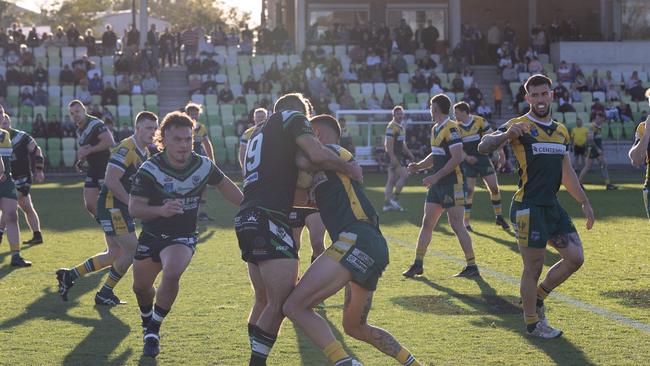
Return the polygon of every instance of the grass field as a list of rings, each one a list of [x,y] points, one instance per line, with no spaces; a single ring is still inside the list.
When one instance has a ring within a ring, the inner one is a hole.
[[[548,342],[524,337],[522,317],[518,302],[518,278],[522,265],[511,233],[502,231],[493,223],[488,193],[480,188],[474,200],[473,243],[483,277],[477,280],[451,278],[462,266],[462,253],[445,219],[436,230],[425,262],[425,276],[415,280],[404,280],[400,274],[412,262],[425,192],[418,177],[412,177],[401,198],[407,212],[381,214],[382,229],[389,242],[391,263],[381,279],[368,320],[389,330],[426,365],[534,365],[547,364],[578,365],[644,365],[650,352],[650,261],[647,256],[650,237],[641,199],[641,171],[615,177],[622,189],[607,193],[601,186],[587,185],[597,218],[594,229],[587,233],[578,205],[561,191],[560,198],[574,219],[584,242],[586,261],[584,267],[547,300],[549,321],[566,333],[560,338]],[[94,294],[104,281],[105,271],[78,280],[65,303],[56,294],[55,269],[75,265],[104,248],[102,231],[82,208],[80,180],[65,179],[34,187],[32,193],[42,220],[45,244],[23,249],[24,256],[35,263],[32,268],[12,270],[5,238],[0,259],[0,365],[114,365],[155,364],[153,360],[141,358],[142,345],[139,313],[128,274],[115,290],[129,304],[113,308],[94,306]],[[201,228],[201,242],[192,263],[182,278],[180,295],[162,327],[162,352],[155,362],[161,365],[247,365],[249,352],[245,321],[253,297],[231,224],[235,211],[211,193],[207,210],[217,220]],[[324,356],[289,322],[285,322],[269,360],[269,365],[328,365]],[[326,301],[323,314],[347,349],[367,365],[395,365],[394,360],[343,334],[341,323],[342,294]],[[372,201],[381,208],[384,176],[368,174],[365,183]],[[516,186],[512,176],[502,176],[505,212]],[[551,266],[559,257],[549,249],[546,264]],[[310,258],[309,245],[303,245],[302,258]],[[23,221],[23,239],[30,236]]]

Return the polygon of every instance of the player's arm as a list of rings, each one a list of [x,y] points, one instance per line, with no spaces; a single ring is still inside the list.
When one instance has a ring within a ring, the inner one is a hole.
[[[218,183],[215,187],[225,199],[234,205],[238,207],[241,203],[243,199],[243,195],[241,191],[234,182],[224,175],[223,179]]]
[[[413,174],[420,170],[432,168],[434,159],[433,158],[433,154],[430,154],[422,160],[418,162],[414,162],[409,164],[407,168],[409,172]]]
[[[5,173],[5,169],[4,162],[2,158],[0,158],[0,182],[1,182],[5,181],[6,177],[4,173]]]
[[[313,164],[324,170],[332,170],[348,176],[353,180],[362,181],[363,177],[362,170],[356,161],[347,162],[340,158],[334,152],[327,148],[312,134],[302,134],[296,138],[297,145],[302,149]]]
[[[35,174],[35,181],[41,184],[44,180],[44,159],[41,148],[37,145],[34,139],[32,139],[27,146],[29,152],[31,157],[34,164]]]
[[[109,163],[106,170],[105,177],[105,183],[107,187],[114,195],[119,201],[124,202],[129,202],[129,196],[120,180],[124,174],[124,170],[120,167],[114,164]]]
[[[482,154],[487,155],[503,147],[509,140],[521,137],[524,133],[528,132],[528,125],[524,122],[519,122],[506,127],[506,124],[493,133],[484,135],[477,147],[478,152]]]
[[[632,164],[636,166],[641,166],[645,161],[647,157],[647,151],[648,145],[650,141],[650,130],[648,127],[650,124],[650,117],[645,122],[645,126],[639,126],[638,129],[635,140],[635,142],[629,152],[629,156]],[[644,131],[641,131],[641,128],[644,128]]]
[[[112,135],[109,131],[102,131],[98,136],[99,141],[97,145],[93,146],[87,145],[90,146],[89,151],[89,153],[94,153],[106,150],[112,148],[110,147],[114,145],[114,139]]]
[[[586,228],[591,229],[595,220],[593,210],[587,196],[581,186],[578,178],[572,166],[568,152],[563,158],[562,173],[562,183],[570,194],[577,202],[581,204],[583,213],[584,213],[587,219]]]
[[[425,178],[422,182],[427,186],[435,184],[442,178],[453,172],[454,169],[462,162],[463,158],[463,148],[462,143],[459,143],[449,146],[449,150],[451,157],[443,167],[434,174]]]
[[[415,157],[408,147],[406,143],[403,143],[402,145],[403,153],[407,156],[408,156],[411,161],[415,160]]]
[[[182,203],[177,200],[167,200],[162,206],[153,206],[149,204],[149,198],[130,194],[128,207],[129,213],[132,217],[144,220],[150,220],[162,217],[168,218],[183,213]]]
[[[213,147],[211,142],[207,135],[202,138],[201,142],[206,155],[212,162],[214,162]]]
[[[385,150],[389,157],[391,167],[398,166],[399,162],[394,152],[394,138],[392,134],[387,133],[385,139],[384,144]]]
[[[246,155],[247,143],[240,142],[239,149],[239,155],[238,157],[240,166],[243,171],[244,168],[245,159]]]

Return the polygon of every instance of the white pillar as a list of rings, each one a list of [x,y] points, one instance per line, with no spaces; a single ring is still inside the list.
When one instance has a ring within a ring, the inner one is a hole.
[[[461,0],[449,0],[449,17],[448,15],[449,23],[448,27],[449,31],[449,35],[450,49],[453,49],[456,45],[460,43],[461,39]]]
[[[140,12],[139,17],[140,17],[139,21],[140,25],[140,39],[139,46],[140,44],[140,49],[144,49],[147,37],[148,27],[149,29],[148,22],[148,0],[140,0]]]
[[[528,37],[531,33],[537,22],[537,0],[528,0],[528,36],[519,39],[527,39]]]
[[[601,36],[603,40],[608,40],[609,38],[609,32],[610,34],[607,13],[608,13],[607,8],[607,0],[600,0],[599,8],[600,14],[600,28]]]
[[[621,0],[612,0],[612,9],[611,13],[612,21],[612,32],[616,34],[615,40],[622,40],[623,35],[622,34],[622,7]]]
[[[300,54],[305,49],[306,43],[306,31],[307,33],[306,24],[306,9],[305,0],[295,0],[295,10],[294,14],[295,24],[295,53]]]

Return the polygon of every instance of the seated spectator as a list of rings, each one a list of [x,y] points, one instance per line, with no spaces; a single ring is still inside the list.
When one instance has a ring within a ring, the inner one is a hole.
[[[469,101],[470,105],[472,108],[472,110],[476,110],[477,106],[479,105],[480,101],[484,99],[482,92],[481,92],[476,83],[477,82],[473,82],[467,90],[467,94]]]
[[[82,86],[79,86],[77,91],[75,94],[75,98],[79,100],[84,104],[88,104],[92,102],[92,96],[88,90],[89,89],[85,86],[81,85]]]
[[[533,57],[528,63],[527,69],[530,74],[535,74],[544,72],[543,71],[543,66],[536,57]]]
[[[359,79],[356,65],[355,64],[351,64],[348,69],[348,70],[343,73],[343,79],[347,81],[354,82],[358,81]]]
[[[38,114],[37,114],[32,125],[32,136],[36,138],[47,138],[47,126],[44,120],[42,115],[40,113]]]
[[[411,84],[412,88],[415,93],[426,92],[428,91],[426,78],[420,70],[416,70],[415,74],[411,79]]]
[[[391,96],[390,93],[386,92],[381,103],[381,109],[386,109],[384,110],[391,109],[395,106],[395,105]]]
[[[605,118],[610,121],[620,121],[621,119],[619,112],[619,111],[616,104],[610,102],[605,109]]]
[[[75,83],[75,76],[73,72],[70,68],[68,64],[65,64],[63,69],[60,72],[59,79],[59,83],[62,85],[70,85]]]
[[[481,99],[477,108],[477,114],[488,120],[492,119],[492,109],[487,105],[486,104],[484,99]]]
[[[34,99],[33,94],[30,87],[23,87],[19,95],[20,100],[20,104],[24,106],[34,106]]]
[[[20,64],[25,67],[26,66],[33,66],[34,64],[34,58],[33,54],[26,44],[22,44],[20,47]]]
[[[218,62],[211,56],[204,59],[201,65],[201,69],[203,74],[218,74],[220,69],[220,66]]]
[[[630,77],[626,82],[626,90],[629,90],[633,88],[638,85],[641,85],[642,83],[640,79],[639,78],[638,73],[635,69]]]
[[[102,108],[99,119],[100,118],[102,120],[106,120],[108,119],[115,120],[114,116],[110,110],[105,106],[102,106]]]
[[[101,104],[104,105],[117,105],[117,92],[110,82],[107,82],[104,87],[104,88],[101,93]]]
[[[131,129],[130,124],[127,123],[123,123],[121,129],[117,133],[118,141],[120,141],[131,136],[132,135],[134,131]]]
[[[367,99],[367,108],[370,109],[374,110],[377,109],[381,109],[381,105],[375,93],[373,92]]]
[[[60,138],[62,137],[61,124],[58,119],[54,118],[47,123],[47,134],[48,138]]]
[[[34,105],[41,106],[47,106],[49,103],[49,93],[41,83],[38,83],[34,92]]]
[[[597,91],[601,91],[605,92],[606,90],[605,85],[601,77],[600,77],[597,69],[594,69],[591,76],[587,79],[587,86],[589,90],[593,92]]]
[[[455,73],[453,80],[452,78],[451,87],[452,91],[456,93],[459,92],[463,92],[465,88],[463,79],[459,73]]]
[[[252,124],[250,122],[249,117],[245,114],[241,114],[235,122],[235,134],[240,137]]]
[[[258,93],[258,86],[259,86],[258,82],[254,79],[253,75],[249,75],[249,76],[246,80],[243,85],[243,90],[244,94],[253,94]]]
[[[74,137],[76,132],[76,128],[75,124],[71,121],[69,114],[65,114],[63,123],[61,124],[62,136],[63,137]]]
[[[599,114],[605,115],[605,108],[598,98],[594,98],[590,113],[590,120],[594,120],[596,115]]]
[[[607,91],[606,95],[606,99],[608,102],[617,101],[620,99],[620,96],[616,86],[614,84],[610,84]]]
[[[404,73],[408,72],[407,66],[408,66],[406,61],[402,54],[398,52],[392,64],[397,73]]]
[[[89,81],[88,85],[88,89],[92,96],[93,95],[101,95],[102,91],[104,88],[104,84],[102,79],[100,78],[98,73],[94,73],[93,77]]]
[[[40,62],[37,65],[36,69],[34,71],[34,80],[37,82],[43,83],[47,83],[48,81],[48,73],[47,68],[46,70]]]
[[[75,66],[73,70],[74,80],[75,85],[81,84],[84,79],[86,83],[87,81],[87,73],[82,66],[78,65],[76,66]]]
[[[617,81],[612,77],[611,70],[607,70],[606,72],[606,76],[602,79],[604,90],[606,92],[608,91],[610,86],[615,85],[613,86],[617,86],[620,84],[620,80]]]
[[[114,140],[117,141],[119,141],[116,132],[114,124],[114,121],[110,119],[108,119],[104,121],[104,124],[106,128],[111,134],[112,135]]]
[[[429,93],[430,95],[434,95],[439,94],[444,92],[444,91],[440,84],[434,81],[430,85]]]
[[[203,82],[201,86],[201,92],[204,94],[211,94],[216,95],[218,92],[218,84],[214,79],[212,75],[213,74],[208,74],[207,77],[206,81]]]
[[[580,102],[582,101],[582,97],[581,92],[577,87],[577,83],[573,83],[571,86],[570,97],[573,102]]]
[[[118,94],[130,94],[131,92],[131,87],[128,75],[123,75],[123,76],[119,82],[118,81],[117,90]]]
[[[575,82],[574,84],[576,88],[579,92],[588,91],[589,89],[587,84],[587,80],[584,75],[582,71],[583,70],[578,70],[577,74],[576,72]]]
[[[152,74],[148,73],[147,73],[142,81],[142,87],[144,94],[155,94],[157,91],[159,86],[158,81]]]
[[[645,90],[640,83],[628,90],[628,92],[630,95],[632,99],[632,101],[639,102],[645,102],[646,100],[645,94]]]
[[[340,106],[340,108],[345,110],[348,109],[355,109],[356,107],[356,102],[349,92],[350,91],[346,88],[343,94],[339,96],[339,98],[338,102]]]
[[[557,70],[557,74],[558,82],[569,82],[573,81],[573,79],[570,66],[563,60],[560,64]]]
[[[234,100],[234,96],[232,91],[230,88],[229,83],[226,82],[224,85],[224,88],[220,91],[218,95],[219,101],[225,103],[229,103],[233,101]]]
[[[419,45],[414,54],[416,64],[417,63],[426,59],[430,59],[430,55],[429,51],[425,48],[423,43],[421,42],[420,41]]]
[[[568,92],[568,90],[562,83],[558,83],[554,89],[553,88],[554,96],[556,101],[567,92]]]
[[[571,105],[572,101],[569,92],[565,90],[559,97],[558,100],[558,112],[575,112],[575,108]]]
[[[621,121],[626,122],[631,122],[633,119],[633,115],[629,104],[625,103],[624,101],[620,101],[619,105],[617,107]]]
[[[200,77],[193,77],[189,79],[189,86],[190,94],[200,93],[201,91],[202,86],[202,82]]]

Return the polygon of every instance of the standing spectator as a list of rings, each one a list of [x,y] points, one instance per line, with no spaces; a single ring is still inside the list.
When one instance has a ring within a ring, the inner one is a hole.
[[[96,40],[93,34],[93,33],[92,29],[87,29],[84,38],[84,45],[87,49],[87,54],[90,56],[94,56],[97,54],[96,49]]]
[[[60,138],[62,137],[61,124],[57,118],[52,118],[47,124],[47,134],[48,138]]]
[[[49,96],[48,92],[42,83],[38,83],[34,92],[34,104],[38,106],[47,106],[49,103]]]
[[[176,63],[180,64],[185,61],[181,59],[181,47],[183,43],[182,42],[182,36],[180,31],[177,30],[173,32],[173,33],[175,41],[174,42],[174,49],[173,53],[174,57],[174,61],[175,65]]]
[[[34,103],[33,94],[31,90],[31,87],[25,86],[22,90],[19,95],[20,100],[20,104],[23,106],[34,106]]]
[[[407,24],[405,19],[401,19],[399,26],[395,30],[395,35],[398,48],[402,53],[411,53],[411,40],[413,36],[413,32],[410,26]]]
[[[102,92],[104,88],[103,82],[104,81],[100,78],[98,73],[94,73],[94,75],[92,78],[89,82],[88,89],[91,95],[101,95]]]
[[[489,58],[492,62],[496,62],[497,51],[502,42],[501,38],[502,38],[501,32],[496,23],[492,23],[487,32],[487,36],[488,52]]]
[[[161,65],[164,69],[165,65],[165,59],[167,59],[169,66],[173,66],[173,61],[175,49],[175,39],[172,33],[170,33],[169,28],[165,27],[163,34],[159,37],[160,57]]]
[[[71,23],[67,31],[66,32],[67,42],[68,46],[72,47],[76,47],[77,45],[79,40],[80,34],[74,23]]]
[[[512,27],[510,21],[506,21],[504,26],[503,35],[503,41],[508,43],[511,47],[514,47],[516,40],[516,33]]]
[[[147,33],[147,38],[146,45],[151,49],[153,58],[157,61],[159,56],[160,49],[159,48],[159,37],[158,33],[156,29],[156,24],[151,24],[150,30]]]
[[[430,18],[427,22],[427,26],[422,31],[422,38],[424,46],[428,51],[432,53],[436,53],[436,46],[440,35],[438,29],[432,24],[432,20]]]
[[[29,33],[26,40],[26,43],[28,47],[33,48],[37,47],[40,45],[40,41],[35,27],[32,27],[32,28]]]
[[[501,87],[498,83],[493,86],[492,92],[494,101],[494,113],[495,113],[497,117],[501,117],[501,110],[502,106],[503,94]]]
[[[132,55],[137,51],[139,47],[140,35],[140,31],[136,28],[134,24],[130,24],[129,29],[126,35],[126,49],[128,54]]]
[[[198,27],[194,26],[189,28],[182,33],[182,43],[185,47],[184,61],[190,58],[194,58],[198,49],[199,39],[199,32]]]
[[[105,31],[102,36],[102,43],[103,51],[104,55],[112,55],[115,53],[117,44],[117,35],[113,30],[111,24],[106,24]]]
[[[589,90],[593,92],[598,91],[606,91],[604,82],[601,77],[600,77],[597,69],[594,69],[592,73],[592,74],[587,81],[587,86]]]

